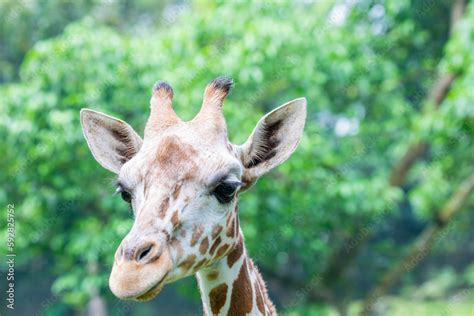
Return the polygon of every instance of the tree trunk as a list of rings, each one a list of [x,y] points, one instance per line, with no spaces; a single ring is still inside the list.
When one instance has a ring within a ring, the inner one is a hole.
[[[396,281],[399,280],[403,273],[408,272],[416,266],[424,257],[428,255],[431,248],[445,235],[441,235],[441,232],[449,233],[450,229],[445,229],[452,226],[452,220],[457,212],[461,209],[462,205],[474,188],[474,173],[461,184],[439,212],[437,212],[433,221],[429,226],[425,228],[406,255],[392,267],[372,289],[364,302],[360,315],[368,315],[372,314],[374,305],[380,296],[385,294]]]
[[[87,316],[107,316],[107,306],[104,300],[101,296],[98,289],[95,286],[91,291],[91,297],[87,305]],[[88,266],[88,272],[91,274],[97,274],[98,269],[98,265],[94,262],[95,263],[89,263]]]
[[[107,311],[106,304],[103,298],[101,297],[97,291],[93,294],[93,295],[88,303],[87,310],[87,316],[107,316]]]

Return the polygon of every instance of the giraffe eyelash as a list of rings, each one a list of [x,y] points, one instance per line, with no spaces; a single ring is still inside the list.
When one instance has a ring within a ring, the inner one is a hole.
[[[121,194],[122,199],[124,199],[125,200],[123,195],[124,193],[125,192],[131,195],[132,194],[128,193],[118,181],[116,185],[117,187],[114,193],[113,194],[114,196],[120,194]],[[130,214],[134,217],[135,217],[135,215],[131,201],[130,199],[130,202],[128,202],[126,201],[128,205],[128,210]]]
[[[119,182],[117,185],[117,188],[114,194],[116,194],[114,195],[120,194],[123,200],[131,205],[132,199],[133,201],[133,196],[131,192],[123,187]]]

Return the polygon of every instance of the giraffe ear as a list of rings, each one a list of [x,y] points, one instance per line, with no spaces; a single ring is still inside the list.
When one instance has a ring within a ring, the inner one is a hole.
[[[80,113],[80,118],[84,136],[92,154],[98,163],[106,169],[118,174],[123,164],[134,156],[139,150],[142,144],[142,140],[138,134],[126,123],[120,120],[102,113],[87,109],[82,109]]]
[[[244,168],[243,180],[245,189],[252,185],[257,179],[257,178],[283,162],[293,153],[297,146],[301,137],[305,123],[306,113],[306,98],[300,98],[286,103],[270,112],[260,119],[247,141],[240,147],[241,151],[241,158]]]

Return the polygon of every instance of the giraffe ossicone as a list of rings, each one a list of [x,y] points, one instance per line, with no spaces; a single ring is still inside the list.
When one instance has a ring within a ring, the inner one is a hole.
[[[196,274],[198,281],[205,315],[272,315],[276,313],[260,274],[247,254],[237,212],[238,194],[252,186],[258,177],[280,164],[293,153],[301,137],[306,117],[306,98],[301,98],[288,102],[262,117],[245,143],[241,145],[231,144],[228,139],[226,125],[222,110],[223,102],[232,87],[232,79],[220,77],[210,82],[206,88],[201,109],[193,120],[185,122],[177,116],[172,107],[173,89],[166,82],[158,82],[153,88],[150,103],[150,114],[145,129],[143,139],[126,123],[116,118],[88,109],[82,109],[80,115],[85,138],[94,157],[101,166],[117,174],[117,188],[126,202],[131,204],[134,215],[134,222],[130,231],[124,238],[117,249],[109,281],[110,290],[121,299],[149,300],[157,295],[165,284]]]

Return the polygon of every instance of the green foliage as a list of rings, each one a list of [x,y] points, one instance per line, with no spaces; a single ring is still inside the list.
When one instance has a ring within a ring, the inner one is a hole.
[[[58,37],[36,43],[22,64],[19,82],[0,86],[0,148],[6,148],[0,161],[0,181],[6,184],[0,194],[1,204],[15,203],[17,210],[17,250],[23,252],[18,267],[26,267],[36,256],[52,257],[53,271],[57,278],[52,288],[68,305],[84,306],[94,288],[108,294],[107,278],[115,249],[133,222],[125,204],[113,196],[113,177],[94,161],[83,138],[79,122],[79,109],[87,107],[122,118],[141,132],[148,114],[148,101],[153,83],[160,78],[170,82],[175,91],[175,109],[180,116],[188,120],[198,111],[206,82],[222,73],[233,77],[236,84],[224,107],[232,142],[242,143],[265,112],[291,99],[306,95],[309,105],[305,134],[295,154],[283,165],[263,178],[240,198],[240,216],[249,251],[263,270],[307,280],[323,271],[333,251],[362,226],[369,230],[383,229],[404,212],[413,212],[416,220],[423,221],[430,218],[461,180],[471,171],[474,123],[473,99],[474,65],[472,58],[474,6],[470,6],[467,17],[457,30],[459,34],[448,43],[441,68],[462,72],[441,108],[437,110],[423,102],[447,37],[447,27],[428,28],[428,22],[446,15],[444,4],[427,11],[412,7],[408,1],[388,1],[381,16],[377,3],[363,2],[354,5],[343,23],[327,17],[337,16],[336,8],[323,3],[274,5],[266,2],[249,4],[240,1],[220,3],[202,1],[184,9],[175,24],[159,27],[137,34],[123,34],[90,17],[68,26]],[[394,164],[413,140],[429,140],[433,145],[428,157],[413,170],[410,180],[414,188],[408,193],[388,185],[387,178]],[[303,306],[300,313],[323,309]],[[370,226],[375,218],[381,218],[382,225]],[[385,249],[381,261],[394,249]],[[411,205],[406,210],[399,202],[407,202]],[[472,272],[465,276],[471,283]],[[466,208],[474,205],[472,198]]]
[[[4,0],[0,2],[0,32],[1,46],[9,48],[0,50],[0,82],[16,79],[16,69],[21,63],[25,54],[33,45],[36,41],[53,36],[58,35],[66,25],[84,15],[84,13],[90,10],[93,1],[87,0],[72,1],[56,0],[21,1],[11,0]]]

